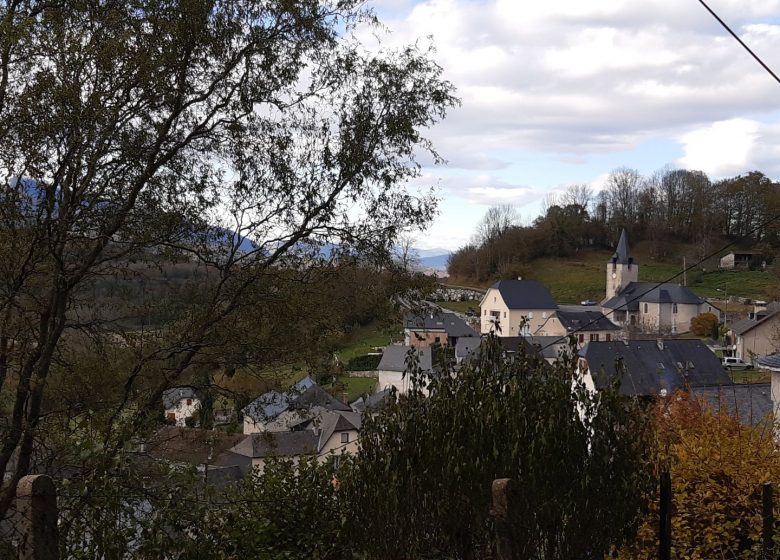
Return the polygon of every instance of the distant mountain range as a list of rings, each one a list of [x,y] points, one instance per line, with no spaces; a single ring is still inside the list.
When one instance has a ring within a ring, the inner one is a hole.
[[[448,261],[450,253],[448,252],[444,254],[439,254],[423,257],[422,255],[419,260],[420,265],[424,268],[429,268],[439,270],[446,270]]]

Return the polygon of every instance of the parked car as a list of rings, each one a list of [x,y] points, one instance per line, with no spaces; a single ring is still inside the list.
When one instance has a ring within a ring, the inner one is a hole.
[[[596,305],[597,302],[589,299],[579,302],[583,306],[592,306]]]
[[[723,367],[728,370],[743,370],[750,369],[752,366],[739,358],[733,357],[723,357],[722,360]]]

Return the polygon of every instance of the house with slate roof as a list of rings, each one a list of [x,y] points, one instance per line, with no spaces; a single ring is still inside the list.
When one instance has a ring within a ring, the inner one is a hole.
[[[195,388],[187,386],[170,388],[162,393],[162,399],[166,421],[177,426],[182,427],[186,425],[187,419],[194,417],[199,411],[201,404],[201,398]]]
[[[601,311],[587,308],[572,307],[561,307],[550,316],[534,335],[539,336],[552,336],[564,338],[564,343],[569,335],[574,335],[580,348],[589,341],[610,341],[617,336],[621,328],[608,319]]]
[[[429,376],[435,373],[433,354],[432,348],[416,348],[404,345],[390,345],[384,349],[382,357],[377,367],[378,383],[377,389],[381,391],[394,386],[399,393],[405,393],[411,388],[412,380],[407,372],[409,360],[413,358],[417,360],[419,370]]]
[[[639,265],[631,254],[626,232],[623,229],[616,251],[606,266],[606,297],[601,305],[603,313],[609,316],[613,322],[627,329],[653,333],[680,333],[689,331],[691,319],[702,313],[713,313],[720,321],[721,313],[718,308],[695,295],[688,287],[673,283],[651,283],[638,281]]]
[[[424,315],[407,315],[404,320],[404,345],[420,348],[426,348],[436,344],[443,346],[455,347],[460,338],[479,337],[479,334],[454,313],[448,312],[441,312]]]
[[[283,432],[289,430],[293,426],[316,416],[324,411],[332,410],[341,411],[350,411],[349,406],[335,398],[307,376],[285,392],[271,391],[265,393],[253,401],[241,411],[244,416],[243,427],[244,434],[251,434],[261,432]]]
[[[735,322],[731,327],[731,337],[734,342],[736,356],[749,363],[755,358],[766,356],[775,352],[780,346],[780,302],[772,302],[764,308],[755,309],[745,319]]]
[[[699,339],[660,340],[632,340],[605,342],[591,342],[579,351],[578,372],[589,389],[597,391],[603,389],[613,382],[619,383],[620,394],[650,397],[670,395],[676,390],[706,388],[729,387],[733,384],[723,367],[719,358]]]
[[[495,283],[487,290],[480,303],[480,311],[481,333],[485,334],[493,332],[502,337],[522,336],[535,333],[548,318],[558,307],[548,289],[542,284],[536,281],[519,279],[517,280],[502,280]]]

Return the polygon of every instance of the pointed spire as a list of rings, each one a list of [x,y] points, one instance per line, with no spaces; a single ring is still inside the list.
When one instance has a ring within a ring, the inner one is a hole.
[[[627,235],[626,230],[622,229],[617,248],[612,258],[612,263],[627,264],[631,264],[635,262],[631,255]]]

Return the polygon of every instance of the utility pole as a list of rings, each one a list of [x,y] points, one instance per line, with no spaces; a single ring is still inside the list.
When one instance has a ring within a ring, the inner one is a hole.
[[[686,258],[687,257],[683,256],[683,285],[687,287],[687,271]]]

